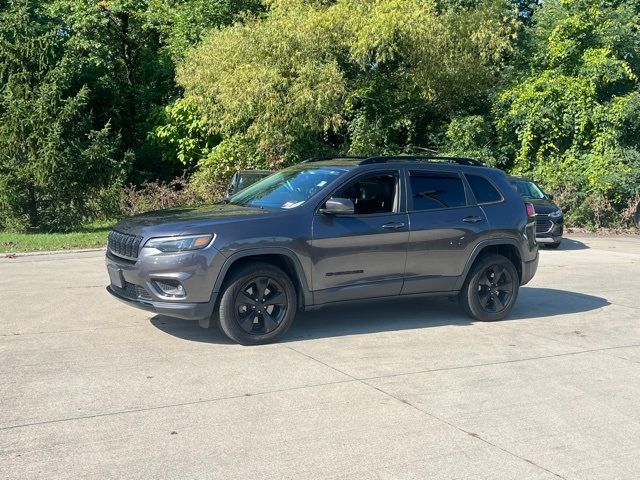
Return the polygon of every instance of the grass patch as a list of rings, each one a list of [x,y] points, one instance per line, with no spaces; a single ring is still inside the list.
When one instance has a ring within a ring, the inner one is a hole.
[[[95,223],[87,225],[76,232],[64,233],[13,233],[0,231],[0,253],[11,253],[44,251],[51,251],[94,248],[102,247],[106,245],[107,237],[108,233],[113,225],[113,221],[106,223]]]

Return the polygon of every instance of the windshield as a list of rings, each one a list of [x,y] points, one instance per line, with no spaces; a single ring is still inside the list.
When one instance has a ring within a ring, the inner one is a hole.
[[[229,203],[245,206],[288,209],[297,207],[305,203],[308,199],[331,183],[347,170],[333,167],[302,168],[298,166],[278,172],[262,180],[239,192],[228,199]]]
[[[534,199],[544,199],[545,197],[544,193],[541,190],[536,184],[530,181],[526,180],[510,180],[513,187],[522,197]]]

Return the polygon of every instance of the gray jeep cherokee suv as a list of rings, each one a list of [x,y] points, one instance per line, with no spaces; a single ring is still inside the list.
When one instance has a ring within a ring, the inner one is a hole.
[[[483,167],[476,161],[460,158],[391,156],[387,157],[313,159],[273,174],[216,205],[153,212],[122,220],[109,235],[106,262],[111,282],[107,291],[127,304],[168,316],[198,320],[206,327],[213,316],[226,336],[242,344],[260,344],[274,341],[288,330],[297,311],[337,302],[414,295],[440,295],[458,298],[466,313],[477,320],[501,320],[511,312],[521,285],[526,284],[536,272],[538,260],[533,206],[525,204],[501,170]]]

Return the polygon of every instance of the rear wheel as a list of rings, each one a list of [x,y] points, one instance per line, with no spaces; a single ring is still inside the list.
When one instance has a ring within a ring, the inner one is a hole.
[[[519,291],[519,278],[514,265],[509,259],[501,255],[493,254],[478,259],[467,276],[460,295],[461,303],[467,314],[476,320],[485,321],[494,321],[504,319],[512,310]]]
[[[295,288],[291,280],[286,273],[276,266],[266,263],[252,263],[241,267],[231,274],[230,278],[226,281],[220,302],[219,317],[219,325],[221,330],[231,339],[244,345],[253,345],[269,343],[278,339],[286,332],[292,323],[297,309],[297,300]]]

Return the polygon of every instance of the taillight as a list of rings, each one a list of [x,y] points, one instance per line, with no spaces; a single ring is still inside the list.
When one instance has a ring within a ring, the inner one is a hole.
[[[529,203],[525,203],[526,210],[527,214],[527,216],[531,218],[535,218],[535,214],[536,216],[534,205]]]

